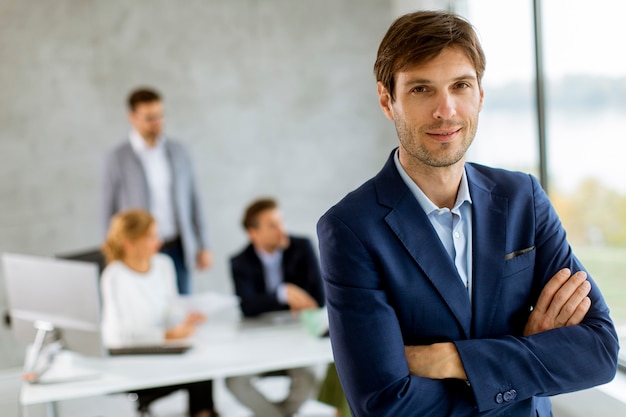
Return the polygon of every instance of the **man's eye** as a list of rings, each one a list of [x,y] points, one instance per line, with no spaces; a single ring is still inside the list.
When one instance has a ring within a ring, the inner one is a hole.
[[[424,86],[417,86],[419,87],[414,87],[412,90],[412,92],[420,93],[428,91],[426,90],[428,89]]]
[[[457,88],[463,89],[465,88],[469,88],[469,84],[465,82],[462,82],[457,84]]]

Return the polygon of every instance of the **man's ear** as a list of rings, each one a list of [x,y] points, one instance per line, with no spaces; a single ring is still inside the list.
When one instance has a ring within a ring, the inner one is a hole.
[[[377,90],[379,97],[379,103],[384,113],[389,120],[394,120],[393,114],[391,108],[392,99],[390,94],[385,86],[379,81],[377,84]]]

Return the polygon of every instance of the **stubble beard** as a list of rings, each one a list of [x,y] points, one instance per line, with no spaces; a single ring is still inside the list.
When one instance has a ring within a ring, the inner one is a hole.
[[[471,124],[466,122],[451,124],[444,122],[439,123],[420,128],[415,128],[404,122],[397,121],[395,125],[400,144],[406,153],[413,159],[423,165],[435,168],[448,167],[454,165],[463,158],[474,139],[477,129],[478,116],[477,115]],[[459,148],[451,153],[447,150],[452,147],[453,143],[440,143],[437,154],[428,149],[418,137],[428,135],[424,132],[443,128],[449,128],[452,130],[462,129],[464,136],[460,144]]]

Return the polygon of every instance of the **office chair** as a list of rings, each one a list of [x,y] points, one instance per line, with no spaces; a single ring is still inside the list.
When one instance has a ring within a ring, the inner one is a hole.
[[[77,252],[58,254],[54,256],[58,258],[63,259],[81,261],[95,263],[98,265],[99,271],[101,273],[106,265],[105,258],[103,254],[99,248],[89,248]]]

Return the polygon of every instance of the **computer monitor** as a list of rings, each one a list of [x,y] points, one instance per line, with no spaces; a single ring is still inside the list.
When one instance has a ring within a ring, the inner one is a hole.
[[[18,341],[26,343],[34,343],[37,332],[35,324],[47,323],[52,325],[60,338],[64,348],[83,355],[100,357],[107,356],[102,341],[100,326],[101,309],[99,291],[99,270],[97,265],[93,263],[19,254],[4,253],[2,257],[9,309],[13,331]]]

